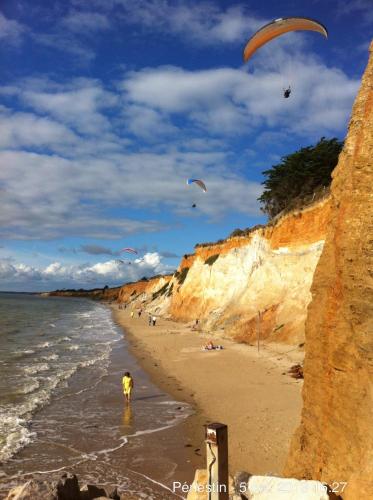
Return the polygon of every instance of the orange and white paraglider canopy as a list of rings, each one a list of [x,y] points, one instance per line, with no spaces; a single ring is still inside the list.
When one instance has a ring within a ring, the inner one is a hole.
[[[244,62],[247,62],[252,55],[261,47],[271,40],[288,32],[301,30],[314,31],[324,35],[327,39],[328,35],[326,27],[317,21],[309,18],[297,17],[290,17],[286,18],[279,18],[267,24],[258,30],[248,41],[244,49],[243,56]]]

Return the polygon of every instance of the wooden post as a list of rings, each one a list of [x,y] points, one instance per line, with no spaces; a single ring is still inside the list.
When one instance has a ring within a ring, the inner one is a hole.
[[[206,426],[207,467],[208,475],[207,496],[208,500],[228,500],[229,496],[228,485],[228,429],[225,424],[217,423],[213,423]]]

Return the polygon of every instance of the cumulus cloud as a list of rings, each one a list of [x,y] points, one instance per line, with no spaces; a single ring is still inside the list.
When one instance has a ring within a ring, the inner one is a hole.
[[[101,83],[96,80],[82,78],[78,78],[65,85],[59,84],[46,80],[33,80],[22,82],[18,88],[20,99],[28,106],[37,112],[50,114],[53,118],[57,119],[83,133],[93,134],[97,134],[110,129],[110,122],[103,112],[118,104],[118,96],[104,89]]]
[[[28,285],[34,286],[34,289],[40,290],[41,289],[48,290],[60,287],[89,287],[109,285],[116,285],[131,281],[135,281],[145,277],[149,277],[160,274],[171,272],[174,268],[163,263],[161,255],[156,252],[145,254],[143,257],[135,259],[130,263],[117,260],[111,260],[93,264],[79,264],[67,265],[60,262],[54,262],[45,267],[37,267],[31,266],[21,263],[10,262],[5,259],[0,259],[0,285],[4,290],[9,282],[14,285],[23,285],[29,289]]]
[[[169,211],[192,215],[191,203],[197,203],[200,211],[214,217],[221,215],[226,211],[234,210],[249,214],[258,212],[256,199],[261,191],[260,185],[231,172],[227,167],[227,158],[225,153],[195,152],[136,153],[112,155],[108,158],[79,160],[71,160],[54,155],[15,151],[2,151],[0,155],[0,163],[8,167],[0,170],[0,181],[2,188],[2,209],[0,213],[0,235],[4,237],[25,238],[57,238],[66,234],[97,238],[120,238],[129,233],[155,231],[166,228],[155,220],[120,218],[106,216],[105,209],[121,206],[131,210],[147,208],[151,210],[163,206]],[[209,193],[208,197],[186,185],[185,179],[192,174],[208,179]]]
[[[129,233],[156,231],[166,228],[153,216],[163,210],[173,225],[178,216],[198,217],[205,214],[211,222],[228,213],[259,215],[257,199],[263,189],[259,183],[248,180],[250,168],[259,164],[245,155],[245,172],[236,167],[242,161],[237,152],[233,153],[237,139],[245,138],[247,143],[265,149],[267,145],[283,143],[293,136],[315,140],[324,135],[337,135],[344,131],[359,82],[336,68],[328,67],[313,57],[296,49],[284,50],[280,43],[270,57],[255,62],[248,72],[245,68],[222,68],[194,71],[172,66],[152,68],[128,72],[118,86],[109,88],[97,79],[78,78],[62,83],[43,78],[23,80],[0,89],[7,106],[0,107],[0,150],[0,184],[2,203],[0,214],[0,236],[4,238],[37,239],[59,238],[66,235],[95,238],[118,239]],[[291,69],[293,73],[293,92],[290,100],[282,99],[283,76]],[[191,186],[186,186],[185,179],[192,176],[203,178],[209,187],[207,195]],[[146,216],[132,216],[139,211],[147,210]],[[17,101],[17,112],[8,107]],[[197,210],[191,208],[195,202]]]
[[[10,110],[3,107],[0,111],[0,147],[9,148],[28,147],[32,146],[37,147],[43,146],[47,148],[52,148],[59,144],[70,145],[76,143],[78,139],[74,133],[62,124],[48,118],[38,117],[33,114],[20,112],[12,113]]]
[[[249,73],[241,69],[224,68],[195,71],[190,71],[175,67],[164,67],[129,73],[121,85],[129,102],[139,106],[141,110],[145,107],[175,117],[182,115],[209,133],[226,134],[245,134],[262,126],[273,127],[279,126],[296,134],[319,133],[320,129],[325,133],[332,133],[344,128],[351,109],[351,105],[359,84],[357,80],[351,79],[339,69],[327,67],[311,57],[297,56],[294,60],[281,66],[276,58],[265,67],[261,67]],[[291,100],[285,100],[281,96],[284,77],[288,74],[291,69],[293,90]]]

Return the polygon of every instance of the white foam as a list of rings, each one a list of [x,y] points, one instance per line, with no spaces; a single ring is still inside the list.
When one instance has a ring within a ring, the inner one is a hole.
[[[42,343],[36,346],[39,349],[43,349],[49,347],[51,345],[50,342],[46,342]]]
[[[0,460],[4,461],[8,459],[20,449],[27,445],[36,434],[28,430],[26,421],[18,417],[14,416],[1,415],[0,422],[0,435],[6,436],[4,443],[0,450]]]
[[[24,368],[24,371],[25,373],[30,375],[38,373],[42,371],[46,371],[50,368],[48,364],[46,363],[38,363]]]
[[[43,356],[41,359],[45,361],[51,361],[56,360],[60,357],[59,356],[58,354],[49,354],[51,355]]]
[[[40,387],[40,384],[38,380],[36,379],[31,378],[18,392],[20,394],[27,394],[33,392]]]

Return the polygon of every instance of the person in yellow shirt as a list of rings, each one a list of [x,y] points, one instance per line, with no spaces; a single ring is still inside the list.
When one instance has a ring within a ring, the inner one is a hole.
[[[123,392],[126,399],[126,402],[129,403],[131,399],[131,395],[132,391],[134,385],[133,380],[129,372],[125,372],[122,380]]]

